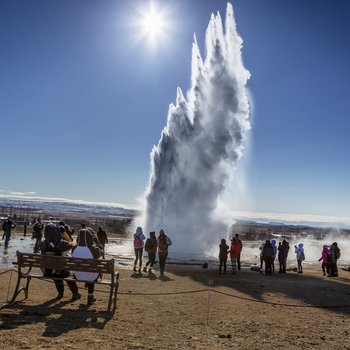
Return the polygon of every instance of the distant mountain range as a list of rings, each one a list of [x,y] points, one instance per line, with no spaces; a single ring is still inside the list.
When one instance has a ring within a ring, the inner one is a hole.
[[[114,203],[92,202],[81,200],[75,200],[60,198],[54,198],[18,196],[0,195],[0,208],[3,215],[7,215],[7,210],[16,209],[11,212],[19,211],[17,209],[39,212],[43,212],[49,214],[68,214],[85,215],[90,214],[94,215],[123,216],[131,217],[139,215],[139,210]],[[272,218],[261,218],[256,214],[258,216],[244,217],[239,217],[239,215],[233,215],[237,224],[249,225],[253,226],[262,224],[267,225],[283,227],[285,225],[299,227],[331,227],[341,229],[345,228],[350,229],[350,222],[344,222],[301,220],[296,221],[290,220],[275,220]]]
[[[0,196],[0,207],[9,209],[11,208],[42,212],[51,213],[73,213],[102,215],[121,216],[133,216],[137,214],[137,210],[128,208],[124,208],[113,203],[100,203],[70,200],[66,199],[52,199],[36,197],[28,198],[22,198]]]

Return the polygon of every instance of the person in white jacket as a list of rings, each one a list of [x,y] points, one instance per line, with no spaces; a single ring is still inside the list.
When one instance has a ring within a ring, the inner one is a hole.
[[[302,243],[299,243],[298,246],[295,246],[295,250],[298,267],[297,266],[298,272],[299,273],[303,273],[302,265],[302,261],[306,260],[305,259],[305,255],[303,245]]]

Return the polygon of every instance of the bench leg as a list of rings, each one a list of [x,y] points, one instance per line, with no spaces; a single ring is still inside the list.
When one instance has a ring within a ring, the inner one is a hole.
[[[115,287],[115,292],[114,299],[113,308],[115,311],[117,304],[117,296],[119,285],[119,280],[117,279]]]
[[[10,302],[9,301],[10,305],[12,302],[13,304],[16,299],[19,293],[25,288],[22,288],[24,287],[20,288],[21,275],[19,273],[18,275],[17,281],[14,293]]]
[[[29,286],[31,279],[31,277],[27,277],[26,287],[24,288],[25,296],[26,300],[28,297],[29,290]]]
[[[114,293],[115,285],[114,281],[113,281],[110,288],[110,292],[108,306],[107,310],[108,312],[112,310],[111,309],[113,298]]]

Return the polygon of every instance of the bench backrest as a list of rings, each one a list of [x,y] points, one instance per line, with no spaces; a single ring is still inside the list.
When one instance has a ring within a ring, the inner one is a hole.
[[[83,258],[59,256],[45,255],[41,255],[29,253],[24,253],[17,251],[17,264],[19,268],[23,267],[40,268],[60,270],[91,272],[107,273],[114,274],[114,259],[105,260],[99,259],[87,259]]]

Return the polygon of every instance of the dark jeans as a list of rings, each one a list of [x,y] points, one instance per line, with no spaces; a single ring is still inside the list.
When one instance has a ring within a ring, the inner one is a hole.
[[[328,263],[324,263],[324,261],[321,266],[322,268],[323,273],[325,274],[327,271],[327,274],[330,274],[330,267]]]
[[[280,258],[279,259],[279,272],[282,273],[286,273],[286,266],[287,258],[282,257]]]
[[[227,260],[220,260],[219,271],[220,274],[222,270],[222,265],[224,268],[224,273],[226,273],[227,265]]]
[[[162,252],[160,253],[159,254],[159,263],[160,271],[163,272],[164,272],[166,261],[168,254],[168,252]]]
[[[150,266],[152,268],[154,264],[156,256],[156,253],[154,253],[148,252],[148,260],[146,264],[146,266]]]
[[[266,257],[264,258],[265,266],[265,275],[270,275],[272,274],[272,270],[273,258],[271,257]]]
[[[297,268],[299,273],[302,273],[302,260],[299,260],[298,258],[297,262],[298,264],[298,268]]]
[[[240,260],[241,256],[240,253],[237,258],[237,262],[238,270],[241,270],[241,258]]]
[[[42,236],[39,237],[38,235],[36,238],[36,241],[34,247],[34,253],[39,253],[40,249],[40,245],[42,238]]]
[[[5,238],[4,247],[5,249],[8,248],[9,240],[10,242],[11,233],[7,233],[6,235],[5,233]]]
[[[331,276],[335,277],[338,276],[337,260],[337,258],[334,263],[333,261],[330,265],[330,268]]]
[[[56,289],[59,294],[63,294],[64,292],[64,281],[62,281],[54,280],[54,281],[56,288]],[[72,281],[66,281],[68,286],[72,293],[73,294],[79,293],[78,292],[78,288],[76,282]],[[58,273],[50,274],[44,274],[52,277],[62,277],[64,278],[69,276],[69,271],[63,270]]]
[[[93,283],[86,283],[86,285],[88,289],[88,294],[93,294],[94,292],[94,288],[95,284]]]
[[[138,248],[136,249],[135,250],[135,257],[134,266],[136,266],[139,259],[139,267],[141,267],[142,263],[143,248]]]

